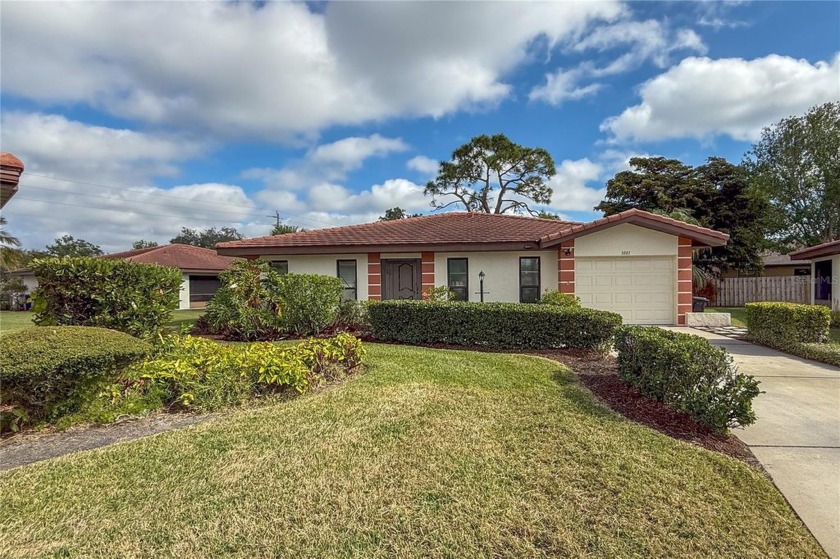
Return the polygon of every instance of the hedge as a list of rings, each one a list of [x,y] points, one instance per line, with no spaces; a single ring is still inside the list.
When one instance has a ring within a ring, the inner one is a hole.
[[[35,315],[34,322],[41,325],[76,325],[108,328],[143,337],[150,337],[157,333],[178,306],[182,279],[180,270],[151,264],[142,264],[124,260],[82,257],[36,259],[31,266],[38,280],[38,287],[33,295]]]
[[[533,304],[453,302],[384,301],[371,304],[367,311],[373,337],[379,340],[415,344],[443,343],[462,345],[474,345],[495,348],[602,348],[609,344],[622,320],[618,314],[590,309]]]
[[[708,341],[698,336],[665,330],[654,327],[626,326],[620,329],[616,337],[620,378],[639,389],[642,393],[688,414],[696,421],[719,433],[724,433],[731,427],[753,424],[756,418],[751,402],[760,392],[757,381],[751,376],[738,373],[729,355],[722,349],[711,346]]]
[[[0,339],[0,402],[23,408],[32,419],[52,415],[57,407],[63,413],[78,405],[85,389],[104,381],[112,380],[120,369],[152,352],[152,345],[126,334],[109,329],[75,326],[29,328],[3,335]]]
[[[773,347],[784,349],[796,344],[809,343],[822,343],[828,340],[829,330],[831,319],[831,311],[825,306],[774,302],[746,303],[746,319],[750,338],[759,343]]]

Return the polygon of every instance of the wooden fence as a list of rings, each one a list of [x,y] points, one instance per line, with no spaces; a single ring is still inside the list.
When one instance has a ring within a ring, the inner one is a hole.
[[[710,304],[717,306],[742,306],[747,302],[768,301],[777,301],[809,304],[810,300],[811,284],[811,276],[777,276],[773,277],[756,277],[726,278],[719,280],[712,280],[717,293],[715,297]]]

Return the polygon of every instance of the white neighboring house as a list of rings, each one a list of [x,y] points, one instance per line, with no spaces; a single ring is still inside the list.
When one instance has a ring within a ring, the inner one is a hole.
[[[840,312],[840,239],[807,248],[790,253],[791,258],[811,261],[811,274],[813,285],[811,293],[811,303],[829,306],[832,310]]]
[[[160,246],[109,254],[99,257],[107,259],[122,259],[140,263],[155,264],[179,269],[182,274],[182,284],[178,309],[203,308],[220,286],[219,273],[227,269],[238,259],[219,255],[214,250],[182,244],[170,244]],[[22,279],[30,294],[38,285],[36,277],[31,270],[20,270],[11,273]]]
[[[219,243],[216,247],[219,254],[254,259],[261,257],[271,261],[282,272],[334,275],[343,280],[346,300],[419,299],[426,290],[444,284],[454,291],[458,299],[471,301],[536,302],[546,290],[558,290],[578,296],[584,306],[618,312],[628,324],[683,324],[692,304],[692,249],[726,245],[729,235],[635,209],[584,224],[509,215],[477,213],[448,213]]]

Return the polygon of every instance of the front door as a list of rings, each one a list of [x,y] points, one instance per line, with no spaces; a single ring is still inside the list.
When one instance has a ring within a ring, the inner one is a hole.
[[[382,268],[383,300],[396,299],[421,299],[421,262],[418,258],[410,260],[382,260]]]

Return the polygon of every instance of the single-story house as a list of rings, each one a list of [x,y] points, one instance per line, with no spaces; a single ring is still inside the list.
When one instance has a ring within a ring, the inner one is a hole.
[[[797,276],[809,276],[811,273],[811,262],[804,259],[792,258],[790,254],[781,254],[777,252],[769,251],[761,253],[763,266],[762,277]],[[735,270],[726,272],[721,276],[725,278],[750,277],[755,277],[755,275],[741,273]]]
[[[170,244],[161,246],[132,250],[104,255],[99,258],[112,259],[122,259],[140,263],[155,264],[179,269],[182,273],[182,285],[180,294],[179,309],[203,308],[220,286],[219,273],[227,269],[237,259],[217,254],[215,250],[182,244]],[[20,270],[12,273],[20,277],[30,292],[37,287],[37,279],[31,270]]]
[[[835,311],[840,311],[840,239],[796,251],[791,253],[792,258],[807,260],[811,262],[812,270],[811,274],[813,285],[811,296],[812,304],[820,304],[829,306]]]
[[[262,256],[283,272],[335,275],[344,281],[345,298],[362,300],[399,299],[421,299],[423,291],[446,284],[462,301],[537,302],[544,291],[558,290],[578,296],[584,306],[620,313],[627,323],[654,324],[684,324],[692,303],[692,249],[726,245],[728,234],[633,209],[585,224],[520,216],[477,213],[448,213],[219,243],[216,248],[219,254],[254,259]]]

